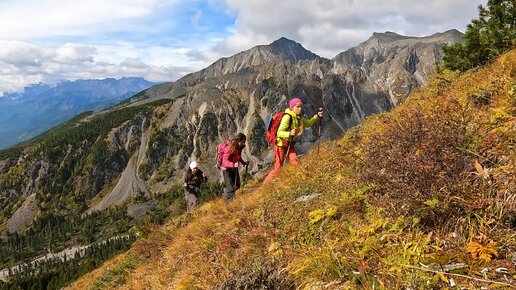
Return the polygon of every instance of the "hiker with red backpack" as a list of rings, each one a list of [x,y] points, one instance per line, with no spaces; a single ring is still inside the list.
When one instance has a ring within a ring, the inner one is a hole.
[[[187,205],[187,212],[191,213],[190,212],[197,206],[200,195],[200,187],[202,183],[207,182],[208,178],[207,175],[200,170],[196,161],[192,161],[190,164],[188,169],[185,174],[185,184],[184,182],[185,197]]]
[[[287,157],[292,165],[297,166],[300,164],[294,144],[303,132],[305,127],[310,127],[319,119],[323,118],[323,112],[322,107],[311,119],[301,118],[301,112],[303,103],[301,99],[297,98],[293,98],[289,103],[289,107],[284,111],[273,116],[268,127],[267,135],[266,139],[270,142],[274,144],[274,168],[267,176],[264,181],[264,183],[270,182],[277,175],[284,163]]]
[[[224,197],[228,202],[233,199],[235,195],[235,191],[240,188],[240,177],[238,169],[239,163],[243,164],[244,166],[249,163],[242,159],[242,151],[245,147],[246,140],[246,136],[242,133],[238,133],[235,137],[219,146],[218,150],[220,150],[221,160],[221,164],[217,167],[222,171],[224,180],[226,187],[226,191]]]

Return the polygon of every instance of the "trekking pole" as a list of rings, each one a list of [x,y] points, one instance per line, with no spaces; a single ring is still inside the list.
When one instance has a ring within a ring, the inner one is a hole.
[[[237,179],[239,179],[239,171],[238,167],[235,168],[236,170],[234,177],[234,183],[233,187],[235,190],[237,183]]]
[[[322,121],[322,117],[319,117],[319,123],[317,136],[318,138],[317,143],[318,141],[317,148],[317,155],[319,155],[320,140],[321,134]],[[322,112],[324,110],[322,109],[324,108],[320,107],[318,112]]]
[[[242,188],[245,182],[248,178],[248,164],[245,165],[245,170],[240,183],[240,188]]]
[[[294,136],[289,136],[288,143],[288,147],[286,153],[284,157],[283,164],[281,165],[284,165],[288,156],[290,149],[293,137]]]

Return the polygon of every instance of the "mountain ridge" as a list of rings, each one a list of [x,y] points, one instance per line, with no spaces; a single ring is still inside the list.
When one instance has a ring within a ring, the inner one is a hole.
[[[0,148],[4,148],[33,137],[68,119],[81,112],[92,110],[99,110],[114,105],[155,84],[147,81],[140,77],[124,77],[119,79],[109,78],[98,80],[87,80],[65,81],[52,85],[40,83],[26,87],[23,92],[5,94],[0,100],[0,122],[5,125],[0,129]]]
[[[367,40],[354,47],[336,55],[332,60],[332,73],[350,75],[363,82],[369,82],[368,87],[375,87],[387,93],[392,106],[396,105],[407,97],[409,92],[415,88],[426,84],[429,77],[435,73],[436,64],[432,66],[424,65],[430,63],[438,64],[442,58],[442,53],[440,47],[462,41],[462,34],[458,31],[454,29],[439,33],[424,37],[405,37],[391,32],[383,33],[376,33]]]
[[[289,61],[296,62],[300,60],[312,60],[320,57],[310,51],[305,49],[302,45],[292,40],[283,37],[267,45],[258,45],[229,57],[225,57],[221,58],[202,70],[190,74],[178,80],[179,83],[185,82],[187,83],[201,79],[204,80],[208,78],[218,77],[237,72],[244,69],[281,61]]]
[[[367,40],[355,47],[338,54],[330,60],[316,55],[310,51],[303,48],[301,44],[283,37],[279,38],[268,45],[259,45],[229,57],[221,58],[206,68],[194,73],[189,74],[176,81],[152,87],[144,93],[131,101],[146,100],[156,98],[175,98],[186,93],[197,84],[212,78],[219,78],[229,74],[237,73],[245,69],[254,70],[260,66],[280,63],[278,57],[271,53],[271,45],[275,43],[283,43],[300,48],[297,52],[301,55],[309,55],[305,57],[298,56],[296,63],[304,61],[319,67],[317,75],[321,76],[328,72],[344,75],[350,74],[349,78],[365,80],[366,76],[363,69],[355,69],[362,66],[365,56],[356,51],[363,51],[365,46],[374,46],[380,43],[372,44],[371,39],[375,39],[375,35],[381,35],[385,33],[376,33]],[[458,30],[452,29],[447,31],[424,37],[402,37],[401,42],[402,46],[406,48],[411,46],[415,43],[428,47],[420,49],[431,49],[433,55],[427,56],[429,62],[438,63],[442,57],[440,51],[440,46],[462,41],[461,34]],[[404,98],[411,89],[399,89],[395,83],[397,77],[392,80],[385,80],[388,84],[383,85],[381,89],[389,92],[391,105],[395,105]],[[434,73],[433,69],[422,71],[421,76],[414,77],[411,87],[424,84],[423,78]],[[388,75],[387,65],[378,74]],[[436,41],[437,46],[432,46],[432,41]],[[395,49],[390,51],[396,53],[399,51]],[[317,63],[324,63],[324,65],[317,65]],[[391,32],[388,34],[396,34]]]

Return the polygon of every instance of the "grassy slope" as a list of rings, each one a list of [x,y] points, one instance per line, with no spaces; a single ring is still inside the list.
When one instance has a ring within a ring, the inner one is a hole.
[[[154,230],[148,237],[139,241],[130,251],[77,281],[71,288],[96,288],[209,289],[216,286],[232,289],[246,287],[251,290],[267,284],[268,289],[309,288],[324,285],[329,289],[339,288],[396,289],[405,287],[434,289],[449,287],[451,277],[457,285],[467,287],[491,286],[514,287],[516,251],[516,155],[516,51],[513,50],[488,66],[459,75],[446,73],[391,112],[372,117],[337,141],[322,144],[319,156],[315,151],[305,157],[300,168],[285,167],[275,183],[261,186],[261,179],[249,183],[239,192],[236,201],[228,205],[219,200],[204,204],[190,217],[185,216],[171,221],[165,227]],[[465,263],[464,267],[445,274],[436,273],[457,262]],[[315,193],[321,195],[308,201],[294,202],[298,197]],[[505,276],[493,271],[497,267],[506,267],[510,273]],[[485,276],[479,272],[484,266],[491,269]]]

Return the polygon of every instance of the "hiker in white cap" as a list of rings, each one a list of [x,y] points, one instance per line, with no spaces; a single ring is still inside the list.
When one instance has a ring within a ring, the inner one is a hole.
[[[188,170],[186,171],[185,178],[184,189],[185,187],[185,195],[187,206],[187,212],[190,212],[197,206],[200,195],[200,187],[203,182],[207,182],[208,178],[206,174],[205,174],[199,169],[196,161],[192,161],[189,166]]]

